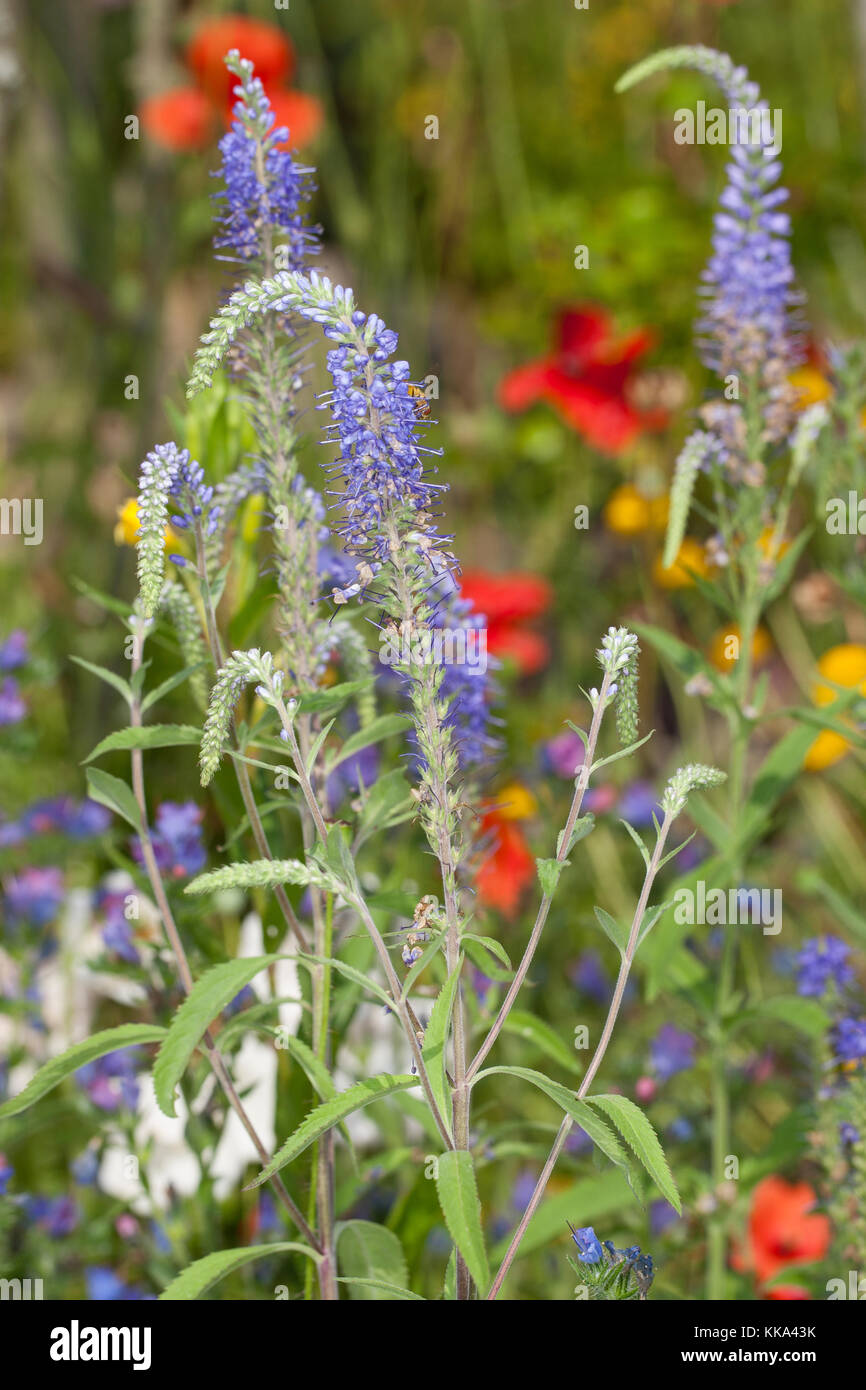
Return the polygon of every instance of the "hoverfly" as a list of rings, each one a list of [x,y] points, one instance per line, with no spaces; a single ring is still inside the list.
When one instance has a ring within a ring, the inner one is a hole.
[[[407,383],[407,393],[413,401],[415,412],[417,417],[423,419],[429,418],[430,414],[430,405],[422,389],[418,386],[412,383]]]

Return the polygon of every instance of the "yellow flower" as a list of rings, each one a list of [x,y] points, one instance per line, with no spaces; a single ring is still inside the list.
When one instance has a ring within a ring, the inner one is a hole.
[[[603,510],[603,522],[609,530],[618,535],[629,536],[641,534],[650,528],[652,521],[652,510],[650,502],[640,494],[632,483],[624,483],[615,489],[609,498]]]
[[[704,548],[696,539],[685,537],[670,568],[663,567],[661,554],[657,556],[653,565],[652,575],[654,582],[664,589],[673,590],[691,586],[695,583],[690,570],[703,577],[709,573],[709,567]]]
[[[790,547],[790,542],[781,539],[777,546],[772,545],[775,532],[775,527],[767,527],[760,535],[757,542],[758,548],[766,560],[778,562]]]
[[[117,511],[118,520],[114,530],[114,539],[116,544],[132,546],[136,544],[139,532],[138,503],[136,497],[129,497]]]
[[[866,647],[858,644],[846,643],[829,649],[818,662],[818,671],[825,679],[844,689],[859,688],[861,694],[866,695]],[[851,745],[843,736],[832,730],[822,730],[811,746],[806,756],[804,765],[808,770],[819,771],[835,764],[847,754]],[[824,707],[833,703],[838,696],[839,691],[827,685],[818,684],[813,691],[813,701],[817,707]]]
[[[531,817],[537,812],[537,802],[531,791],[521,783],[514,782],[509,784],[497,794],[496,799],[499,815],[505,820],[523,820]]]
[[[812,405],[829,399],[834,392],[830,383],[816,367],[805,365],[795,369],[788,377],[789,383],[795,388],[797,395],[794,408],[801,411]]]
[[[731,624],[720,629],[713,638],[708,651],[709,660],[719,670],[723,672],[730,671],[735,665],[739,655],[740,630],[737,624]],[[767,659],[772,648],[772,641],[766,629],[758,626],[753,636],[752,645],[752,660],[756,667]]]
[[[117,511],[118,520],[114,529],[114,540],[117,545],[136,546],[140,530],[137,498],[131,496]],[[181,540],[167,526],[165,534],[165,549],[180,552],[184,548]]]

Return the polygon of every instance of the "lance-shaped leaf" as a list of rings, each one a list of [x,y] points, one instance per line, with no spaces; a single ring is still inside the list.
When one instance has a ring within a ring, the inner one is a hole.
[[[451,1150],[439,1156],[437,1163],[436,1182],[438,1198],[449,1233],[465,1261],[471,1276],[480,1293],[484,1293],[489,1285],[490,1276],[481,1222],[481,1210],[476,1183],[472,1155],[466,1150]]]
[[[569,1089],[551,1080],[541,1073],[527,1068],[502,1066],[490,1068],[478,1073],[476,1082],[486,1076],[494,1074],[512,1075],[529,1082],[545,1093],[584,1130],[600,1150],[618,1166],[629,1172],[630,1164],[628,1156],[606,1122],[599,1119],[587,1103],[581,1100]]]
[[[123,818],[137,831],[141,833],[141,820],[138,806],[131,788],[124,781],[99,769],[89,768],[87,772],[88,793],[91,799],[98,802]]]
[[[419,1086],[418,1077],[408,1074],[393,1075],[384,1073],[359,1083],[317,1107],[311,1112],[283,1145],[271,1161],[245,1190],[259,1186],[303,1152],[325,1132],[359,1109],[390,1094]]]
[[[451,1017],[459,981],[460,967],[459,963],[438,994],[425,1031],[422,1054],[430,1085],[439,1112],[450,1130],[451,1108],[450,1092],[446,1078],[446,1045]]]
[[[153,1072],[154,1091],[160,1108],[167,1116],[175,1116],[174,1090],[185,1071],[194,1051],[210,1024],[247,984],[271,964],[281,958],[277,954],[250,958],[242,958],[214,966],[197,981],[192,991],[176,1012],[155,1062]]]
[[[213,1252],[191,1264],[169,1284],[160,1296],[160,1301],[193,1301],[226,1276],[245,1265],[261,1258],[287,1253],[301,1254],[317,1262],[321,1259],[311,1247],[297,1242],[280,1242],[271,1244],[232,1249]]]
[[[382,1301],[382,1292],[389,1291],[384,1301],[412,1298],[408,1290],[408,1268],[400,1239],[394,1232],[379,1224],[363,1220],[351,1220],[340,1227],[337,1240],[338,1262],[344,1276],[342,1281],[351,1285],[350,1296],[355,1300]]]
[[[166,1035],[166,1029],[156,1025],[133,1023],[102,1031],[76,1044],[62,1054],[43,1065],[19,1094],[7,1100],[0,1108],[0,1121],[23,1112],[62,1082],[66,1078],[88,1063],[117,1050],[127,1047],[162,1041]]]
[[[109,735],[96,746],[84,762],[90,762],[108,752],[115,751],[143,750],[186,745],[198,746],[201,740],[201,730],[193,726],[157,724],[138,727],[130,727],[116,731]]]
[[[654,1129],[642,1110],[629,1099],[619,1095],[608,1094],[588,1097],[588,1103],[598,1108],[609,1118],[632,1149],[662,1194],[679,1213],[681,1209],[680,1198],[662,1148]]]

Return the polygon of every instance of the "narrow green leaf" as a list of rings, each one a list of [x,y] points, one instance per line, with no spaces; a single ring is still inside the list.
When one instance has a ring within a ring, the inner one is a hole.
[[[436,1184],[439,1201],[448,1230],[465,1261],[471,1276],[480,1294],[484,1294],[491,1283],[481,1221],[481,1209],[476,1184],[473,1158],[467,1150],[451,1150],[439,1156],[437,1164]]]
[[[423,1297],[407,1289],[386,1282],[381,1280],[339,1276],[336,1282],[345,1284],[352,1287],[370,1291],[369,1298],[378,1301],[426,1301]],[[381,1293],[388,1294],[390,1298],[382,1298]],[[380,1291],[380,1297],[376,1297],[376,1291]],[[361,1297],[367,1295],[357,1295]]]
[[[88,768],[86,774],[89,797],[98,802],[119,815],[140,834],[142,829],[138,806],[131,788],[122,780],[99,769]]]
[[[148,725],[141,727],[130,727],[114,732],[101,741],[84,761],[88,763],[108,752],[121,750],[162,748],[185,745],[199,745],[202,737],[201,730],[194,726],[180,725]]]
[[[0,1108],[0,1121],[23,1112],[62,1082],[67,1077],[88,1063],[122,1048],[161,1041],[166,1037],[167,1029],[155,1025],[134,1023],[123,1025],[100,1032],[76,1044],[65,1052],[44,1064],[18,1095],[10,1098]]]
[[[611,942],[615,945],[623,956],[627,948],[629,933],[628,928],[622,926],[605,910],[598,906],[594,906],[594,913],[601,927]]]
[[[460,976],[461,961],[441,989],[434,1003],[425,1032],[422,1050],[422,1056],[438,1110],[450,1131],[451,1121],[451,1099],[446,1077],[446,1047],[452,1013]]]
[[[830,1018],[826,1010],[817,999],[806,998],[795,995],[779,995],[762,1001],[750,1009],[738,1015],[734,1023],[734,1029],[753,1023],[763,1023],[767,1021],[777,1021],[794,1028],[811,1038],[819,1038],[825,1034],[830,1025]]]
[[[333,763],[327,765],[329,773],[354,754],[371,745],[382,741],[395,734],[404,732],[411,722],[407,715],[386,714],[376,718],[372,722],[349,737],[340,749]]]
[[[532,1014],[512,1008],[503,1025],[503,1031],[522,1037],[568,1070],[581,1073],[582,1068],[574,1053],[568,1048],[559,1035],[548,1023]]]
[[[141,709],[143,714],[162,698],[181,685],[192,675],[207,665],[203,660],[185,667],[166,679],[146,695],[141,703]]]
[[[408,1291],[408,1269],[401,1241],[395,1233],[383,1225],[363,1220],[350,1220],[340,1227],[337,1240],[338,1263],[344,1277],[341,1281],[349,1284],[359,1291],[351,1293],[351,1298],[365,1301],[386,1301],[416,1297]],[[388,1290],[391,1298],[382,1299],[377,1290]]]
[[[113,687],[122,695],[128,704],[132,704],[132,691],[128,682],[118,674],[102,666],[94,664],[80,657],[72,655],[71,660],[81,667]]]
[[[560,876],[568,861],[549,858],[536,858],[536,865],[539,881],[543,892],[546,897],[554,897]]]
[[[176,1011],[153,1067],[153,1081],[156,1098],[162,1112],[172,1118],[175,1114],[174,1090],[185,1071],[194,1051],[210,1024],[247,984],[270,964],[280,959],[276,954],[228,961],[212,967],[195,984],[192,991]]]
[[[607,1124],[594,1114],[588,1103],[581,1100],[566,1087],[552,1081],[543,1074],[527,1068],[506,1066],[489,1068],[477,1074],[475,1081],[492,1074],[502,1074],[511,1075],[530,1082],[550,1098],[583,1129],[596,1145],[614,1164],[628,1172],[630,1167],[628,1156]]]
[[[409,1074],[395,1075],[384,1073],[360,1082],[312,1110],[268,1164],[245,1190],[259,1186],[310,1146],[324,1133],[349,1115],[375,1101],[393,1093],[419,1086],[418,1077]]]
[[[234,1271],[258,1259],[285,1253],[302,1254],[318,1263],[320,1258],[312,1248],[304,1244],[293,1242],[279,1242],[266,1245],[259,1245],[213,1252],[191,1264],[169,1284],[159,1297],[161,1301],[192,1301]]]
[[[662,1194],[680,1214],[682,1209],[679,1194],[659,1140],[650,1122],[641,1109],[625,1096],[609,1094],[588,1097],[587,1101],[607,1115],[634,1152]]]

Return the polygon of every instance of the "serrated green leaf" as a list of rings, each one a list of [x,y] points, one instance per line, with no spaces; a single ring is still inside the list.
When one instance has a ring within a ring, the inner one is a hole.
[[[141,727],[129,727],[110,734],[98,744],[84,761],[88,763],[108,752],[115,751],[128,751],[134,749],[147,749],[200,744],[202,735],[198,727],[183,725],[148,725]]]
[[[464,1259],[470,1274],[480,1294],[484,1294],[491,1282],[481,1222],[481,1211],[472,1156],[467,1150],[453,1150],[440,1155],[437,1162],[436,1181],[437,1193],[447,1228],[454,1242]]]
[[[536,865],[539,881],[544,895],[548,897],[554,897],[560,876],[568,861],[549,858],[536,858]]]
[[[611,1120],[638,1158],[662,1194],[680,1214],[682,1209],[678,1191],[659,1140],[649,1120],[636,1104],[624,1096],[608,1094],[587,1097],[587,1103],[599,1109]]]
[[[350,1220],[340,1227],[337,1240],[337,1248],[339,1267],[343,1273],[342,1281],[360,1291],[350,1294],[353,1298],[365,1301],[385,1301],[415,1298],[408,1290],[408,1269],[401,1241],[395,1233],[383,1225],[363,1220]],[[381,1291],[389,1290],[390,1298],[382,1299]]]
[[[140,834],[142,829],[138,806],[131,788],[122,780],[99,769],[88,768],[86,774],[89,797],[105,806],[126,821]]]
[[[102,1031],[80,1042],[42,1066],[19,1094],[7,1100],[0,1108],[0,1121],[23,1112],[62,1082],[66,1078],[90,1062],[122,1048],[163,1041],[167,1033],[165,1028],[151,1024],[133,1023]]]
[[[245,1190],[259,1186],[301,1153],[325,1132],[356,1111],[395,1092],[419,1086],[419,1077],[407,1074],[393,1075],[385,1073],[362,1081],[311,1111],[268,1164]]]
[[[165,1115],[175,1117],[174,1089],[183,1075],[195,1049],[211,1023],[248,983],[271,964],[280,959],[279,955],[266,955],[252,958],[242,958],[218,964],[206,972],[195,984],[191,992],[175,1013],[154,1065],[153,1080],[157,1103]]]
[[[446,1047],[452,1012],[460,978],[461,961],[446,981],[435,1000],[425,1032],[422,1050],[422,1056],[439,1113],[450,1131],[451,1125],[451,1097],[446,1078]]]
[[[593,1113],[587,1102],[581,1100],[566,1087],[552,1081],[543,1074],[527,1068],[503,1066],[489,1068],[477,1074],[476,1081],[493,1074],[511,1075],[530,1082],[550,1098],[583,1129],[601,1151],[617,1166],[629,1172],[629,1158],[607,1124]]]
[[[503,1025],[503,1031],[512,1033],[525,1039],[568,1070],[581,1073],[582,1068],[576,1057],[561,1039],[559,1035],[548,1023],[532,1014],[512,1008]]]
[[[258,1259],[285,1253],[303,1254],[317,1263],[320,1258],[310,1246],[295,1242],[279,1242],[266,1245],[259,1245],[213,1252],[191,1264],[169,1284],[159,1297],[161,1301],[189,1301],[194,1300],[232,1272]]]

